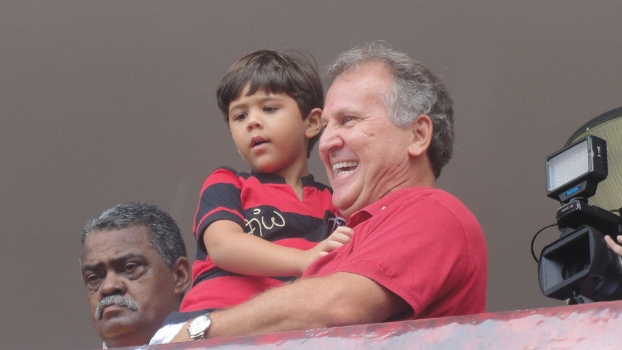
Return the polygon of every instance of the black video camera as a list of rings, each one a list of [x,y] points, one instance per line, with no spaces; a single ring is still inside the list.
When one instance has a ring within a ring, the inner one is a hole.
[[[608,177],[607,147],[606,141],[591,134],[547,157],[547,196],[559,200],[563,205],[557,212],[557,224],[561,234],[561,238],[545,247],[538,261],[538,277],[541,290],[545,296],[561,300],[568,300],[572,304],[622,299],[622,259],[608,247],[603,236],[608,235],[615,239],[621,232],[621,221],[619,216],[602,208],[588,204],[587,199],[595,194],[598,183]]]

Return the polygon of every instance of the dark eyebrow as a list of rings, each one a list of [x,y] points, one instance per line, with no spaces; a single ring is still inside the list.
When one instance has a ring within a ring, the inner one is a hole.
[[[260,98],[259,100],[261,103],[265,103],[273,101],[282,101],[284,98],[281,96],[275,94],[271,94]],[[231,103],[229,107],[229,112],[230,112],[235,109],[243,108],[247,107],[248,103]]]
[[[117,257],[113,259],[108,261],[109,265],[115,266],[119,265],[128,260],[132,259],[137,258],[141,260],[146,261],[146,257],[144,255],[140,254],[132,253],[130,253],[125,255]],[[89,270],[95,270],[103,266],[104,264],[103,262],[99,262],[99,263],[91,265],[85,265],[81,268],[83,272]]]
[[[244,103],[237,103],[235,104],[230,104],[229,108],[228,113],[232,113],[230,112],[236,109],[241,109],[246,107],[248,105]]]
[[[284,99],[284,98],[285,97],[274,94],[270,94],[270,95],[263,97],[260,100],[263,102],[276,100],[280,101]]]

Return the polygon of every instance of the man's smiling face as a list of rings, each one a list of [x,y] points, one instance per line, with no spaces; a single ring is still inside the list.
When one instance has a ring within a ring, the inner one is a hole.
[[[409,179],[408,167],[409,163],[408,146],[412,139],[412,135],[408,128],[399,128],[390,120],[384,98],[391,91],[393,82],[390,72],[381,63],[364,63],[357,69],[353,68],[338,76],[329,89],[326,98],[325,108],[322,114],[322,122],[325,128],[319,143],[320,156],[325,166],[333,191],[333,203],[347,216],[378,200],[388,193],[402,187]]]

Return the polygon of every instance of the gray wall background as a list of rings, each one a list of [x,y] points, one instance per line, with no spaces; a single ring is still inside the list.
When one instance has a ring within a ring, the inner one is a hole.
[[[170,212],[181,226],[192,258],[195,250],[190,228],[202,180],[217,166],[228,165],[244,170],[215,103],[215,87],[229,65],[242,56],[260,48],[311,52],[322,71],[340,52],[362,43],[382,39],[398,50],[408,53],[441,74],[456,103],[456,154],[441,176],[439,186],[463,200],[479,218],[486,235],[489,253],[489,290],[487,311],[493,312],[563,305],[542,296],[537,281],[537,266],[530,255],[529,243],[536,230],[554,221],[558,204],[545,196],[544,157],[562,147],[568,137],[587,120],[622,105],[622,37],[620,27],[622,1],[323,1],[262,0],[258,1],[0,1],[0,267],[0,348],[93,348],[101,345],[92,328],[78,266],[80,229],[90,217],[113,204],[144,199]],[[537,242],[537,250],[559,237],[555,229],[545,231]],[[311,169],[318,179],[327,182],[322,165],[314,154]]]

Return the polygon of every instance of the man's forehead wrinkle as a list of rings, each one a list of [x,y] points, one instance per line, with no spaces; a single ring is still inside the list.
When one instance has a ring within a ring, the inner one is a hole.
[[[114,257],[103,261],[99,261],[93,264],[84,264],[82,271],[88,270],[92,270],[99,269],[105,266],[105,265],[116,266],[130,259],[134,258],[138,258],[146,261],[146,257],[142,254],[134,253],[128,253],[123,255]]]
[[[83,273],[85,271],[95,270],[99,269],[104,266],[104,263],[102,262],[97,262],[99,263],[84,265],[83,264],[82,269]]]
[[[127,254],[110,259],[109,262],[112,264],[118,264],[126,261],[133,258],[139,258],[145,260],[146,260],[146,258],[143,254],[133,253],[129,253]]]
[[[364,115],[366,110],[362,110],[358,105],[352,104],[344,104],[336,103],[334,108],[331,113],[330,117],[350,116],[355,116]]]

